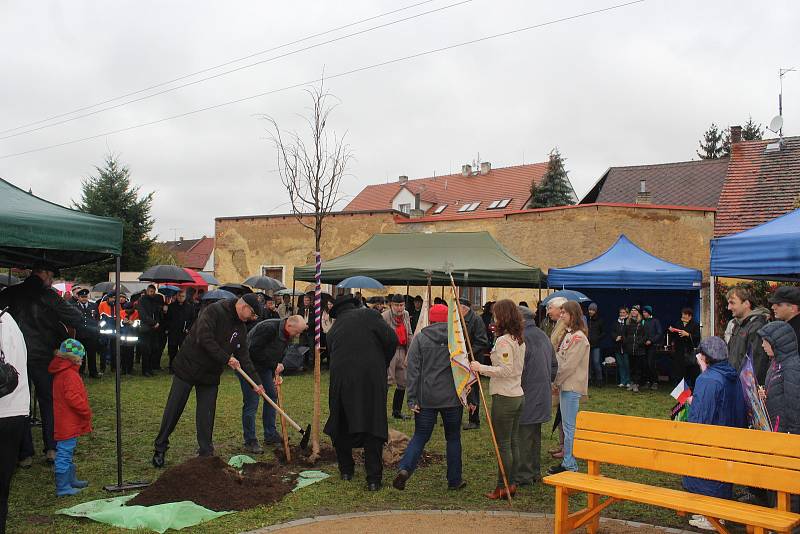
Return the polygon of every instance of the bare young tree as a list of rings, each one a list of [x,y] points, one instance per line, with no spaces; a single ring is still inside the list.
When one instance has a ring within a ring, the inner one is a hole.
[[[321,315],[321,286],[320,282],[321,268],[321,244],[324,220],[341,199],[339,187],[353,153],[345,142],[346,133],[340,136],[329,130],[329,118],[336,106],[330,102],[334,97],[324,89],[324,79],[318,86],[306,89],[313,105],[309,110],[310,116],[304,117],[309,131],[302,135],[296,131],[282,131],[274,118],[264,117],[270,124],[269,134],[278,152],[278,168],[281,180],[289,195],[291,209],[299,224],[314,232],[316,269],[315,312],[314,395],[312,429],[312,454],[310,458],[314,461],[319,457],[320,445],[321,391],[320,350]]]

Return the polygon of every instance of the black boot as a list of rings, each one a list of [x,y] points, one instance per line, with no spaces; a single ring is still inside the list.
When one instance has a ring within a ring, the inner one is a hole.
[[[409,417],[402,414],[402,410],[404,397],[404,393],[405,393],[403,389],[396,388],[394,393],[392,405],[392,414],[395,419],[406,419]]]

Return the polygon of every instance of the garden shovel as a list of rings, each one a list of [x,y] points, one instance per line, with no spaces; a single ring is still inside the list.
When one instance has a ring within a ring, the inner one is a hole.
[[[263,391],[261,395],[277,412],[287,420],[289,424],[303,436],[299,444],[299,445],[302,450],[306,450],[308,445],[311,434],[311,424],[308,425],[305,430],[298,424],[288,416],[284,410],[279,406]],[[258,386],[240,366],[236,370],[255,390]]]

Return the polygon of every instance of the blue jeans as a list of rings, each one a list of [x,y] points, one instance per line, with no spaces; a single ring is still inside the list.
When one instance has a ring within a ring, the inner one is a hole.
[[[598,381],[601,385],[603,381],[603,371],[601,361],[601,350],[598,346],[594,348],[591,348],[590,354],[591,364],[592,371],[594,372],[594,378]]]
[[[630,384],[630,358],[628,354],[624,353],[616,353],[618,377],[619,379],[619,384],[626,385]]]
[[[573,445],[577,414],[579,410],[579,405],[581,394],[577,392],[569,391],[560,391],[560,405],[562,416],[562,426],[564,434],[563,460],[561,464],[564,468],[570,471],[578,471],[578,466],[576,460],[573,455]]]
[[[462,481],[462,448],[460,436],[463,407],[457,407],[432,409],[433,408],[422,408],[419,413],[415,414],[415,431],[399,464],[399,469],[412,473],[417,467],[420,458],[425,446],[430,439],[439,413],[442,417],[446,442],[447,480],[450,487],[458,486]]]
[[[258,409],[260,397],[243,377],[237,374],[239,379],[243,395],[242,418],[243,431],[245,443],[256,441],[256,416]],[[265,401],[262,413],[265,440],[280,440],[280,436],[277,431],[275,422],[276,416],[275,409]],[[257,371],[267,394],[272,400],[277,402],[277,397],[272,369],[259,369]]]
[[[64,473],[69,471],[73,463],[73,455],[77,445],[77,438],[71,438],[71,439],[56,441],[56,456],[54,464],[54,471],[57,473]]]

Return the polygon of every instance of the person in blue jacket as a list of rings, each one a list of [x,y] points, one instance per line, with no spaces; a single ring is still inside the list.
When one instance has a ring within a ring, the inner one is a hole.
[[[693,394],[689,401],[690,405],[688,421],[692,423],[737,427],[745,427],[745,407],[743,394],[739,379],[738,373],[728,361],[727,345],[721,338],[713,336],[703,339],[700,343],[696,357],[702,371],[696,380]],[[688,491],[699,494],[728,499],[732,498],[732,484],[697,478],[683,476],[683,487]],[[703,516],[696,516],[690,521],[690,525],[705,529],[709,527],[713,528]]]

